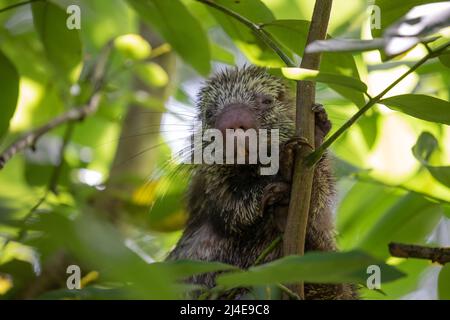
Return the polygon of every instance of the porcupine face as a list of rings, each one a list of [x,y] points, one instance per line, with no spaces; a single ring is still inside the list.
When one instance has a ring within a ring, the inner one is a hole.
[[[199,119],[202,123],[204,129],[214,128],[223,131],[227,129],[279,129],[280,143],[287,141],[294,134],[293,109],[292,102],[289,97],[288,88],[283,80],[267,73],[263,67],[247,66],[249,67],[228,69],[210,78],[200,92],[198,98]]]

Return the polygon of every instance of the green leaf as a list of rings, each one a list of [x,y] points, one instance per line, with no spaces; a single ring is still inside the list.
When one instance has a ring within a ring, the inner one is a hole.
[[[414,193],[410,193],[398,200],[376,223],[366,234],[362,241],[356,246],[373,255],[383,259],[389,257],[388,244],[390,242],[419,243],[424,242],[429,233],[435,228],[442,216],[442,210],[439,204],[431,202],[420,195]]]
[[[39,1],[32,4],[32,9],[34,24],[37,31],[42,42],[48,61],[54,66],[56,70],[63,78],[68,79],[74,82],[78,76],[74,73],[81,62],[82,58],[82,47],[78,29],[68,30],[66,23],[68,16],[65,11],[53,3],[46,1]]]
[[[19,94],[19,75],[15,67],[9,59],[0,51],[0,87],[1,105],[0,130],[0,140],[7,132],[9,127],[9,123],[16,109],[17,102]]]
[[[428,161],[432,154],[438,147],[438,141],[431,133],[427,132],[423,132],[419,137],[416,145],[412,149],[413,154],[416,158],[429,172],[436,180],[450,188],[450,166],[436,166],[430,165]]]
[[[439,59],[442,64],[448,68],[450,68],[450,52],[446,52],[446,53],[439,56]]]
[[[421,282],[424,272],[430,265],[428,261],[417,259],[404,259],[395,264],[395,268],[403,272],[406,276],[394,281],[382,285],[382,290],[385,295],[381,295],[373,290],[366,288],[359,291],[362,299],[367,300],[379,299],[388,300],[394,300],[403,298],[406,295],[420,288]]]
[[[354,249],[358,244],[378,221],[379,221],[383,214],[401,198],[402,193],[379,185],[372,182],[357,181],[342,200],[338,208],[337,219],[337,226],[339,247],[346,250]]]
[[[434,151],[438,148],[438,142],[437,140],[431,133],[427,132],[422,132],[419,137],[415,145],[413,146],[412,150],[413,154],[421,163],[426,164],[429,159]]]
[[[367,86],[363,82],[358,79],[353,78],[341,75],[322,72],[319,71],[300,68],[282,68],[282,72],[285,77],[289,79],[296,80],[307,80],[320,82],[330,84],[335,84],[343,86],[361,92],[367,92]]]
[[[394,110],[400,111],[411,116],[424,120],[434,122],[450,125],[450,103],[446,101],[430,96],[418,94],[405,94],[401,95],[395,96],[381,100],[380,103],[385,105]]]
[[[282,67],[286,64],[280,59],[278,55],[261,40],[246,26],[234,18],[214,8],[208,7],[209,12],[213,15],[215,19],[234,42],[237,47],[241,50],[251,63],[269,67]],[[264,3],[259,0],[231,1],[227,0],[216,0],[215,3],[227,8],[246,18],[256,24],[265,23],[275,20],[275,18],[272,12],[268,9]]]
[[[310,53],[325,52],[360,52],[372,50],[379,49],[383,48],[384,44],[384,40],[382,39],[367,40],[347,39],[327,39],[329,40],[315,41],[308,45],[306,52]]]
[[[155,28],[183,59],[202,75],[208,74],[210,70],[210,49],[207,36],[200,23],[196,20],[182,3],[178,0],[165,1],[157,0],[128,0],[129,3],[146,23],[148,23]]]
[[[378,265],[382,270],[382,282],[390,282],[403,276],[403,274],[394,268],[379,261],[360,251],[352,251],[350,252],[312,252],[308,253],[303,256],[288,256],[263,265],[252,267],[247,271],[228,273],[221,275],[217,277],[217,284],[229,287],[237,287],[257,285],[264,285],[280,283],[292,283],[300,281],[305,281],[315,283],[366,283],[368,275],[367,272],[367,267],[371,265]]]
[[[126,245],[125,240],[118,232],[114,226],[84,210],[82,215],[74,219],[67,217],[60,213],[61,209],[57,208],[48,215],[41,214],[39,222],[32,227],[45,233],[46,237],[59,247],[65,248],[82,262],[87,263],[101,274],[103,279],[110,281],[117,281],[133,284],[133,297],[143,299],[173,299],[177,297],[176,285],[175,280],[171,274],[163,269],[148,263]]]
[[[450,219],[450,206],[448,205],[444,205],[442,206],[443,210],[445,216]]]
[[[366,113],[365,116],[360,118],[357,124],[360,128],[368,148],[370,151],[374,147],[379,132],[379,128],[378,121],[381,118],[380,113],[373,109]]]
[[[438,281],[438,296],[440,300],[450,300],[450,263],[446,263],[442,268],[439,274]]]
[[[263,25],[264,30],[268,31],[280,44],[292,52],[302,57],[303,55],[309,28],[310,22],[302,20],[274,20]],[[359,73],[355,61],[352,55],[348,53],[324,53],[321,58],[320,71],[326,73],[335,74],[353,78],[359,80]],[[348,99],[360,107],[365,104],[365,99],[363,94],[345,86],[334,84],[329,84],[329,87],[344,97]]]

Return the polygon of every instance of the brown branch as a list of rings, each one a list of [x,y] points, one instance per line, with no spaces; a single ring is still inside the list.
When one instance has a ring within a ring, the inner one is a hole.
[[[314,172],[314,167],[307,166],[304,160],[314,150],[314,115],[312,111],[312,107],[315,101],[315,83],[310,81],[297,81],[297,87],[296,118],[296,136],[307,142],[302,147],[297,153],[295,157],[295,163],[289,208],[284,239],[284,255],[290,255],[295,254],[300,255],[304,255],[304,250],[307,224],[310,205],[312,184]],[[307,41],[307,45],[313,41],[325,39],[332,4],[332,0],[316,0]],[[301,63],[301,67],[309,69],[318,70],[320,62],[320,53],[305,53]],[[304,300],[304,292],[303,283],[298,283],[293,290]]]
[[[391,255],[395,257],[425,259],[430,260],[433,262],[437,262],[443,265],[450,262],[450,248],[431,247],[427,247],[418,245],[405,244],[397,243],[389,243],[389,250]]]
[[[55,128],[65,124],[80,121],[93,114],[97,111],[101,96],[100,90],[103,88],[107,66],[112,47],[112,40],[105,47],[99,57],[93,71],[92,78],[90,79],[93,86],[93,92],[88,102],[84,106],[70,109],[69,111],[58,116],[42,126],[31,131],[25,134],[20,138],[14,142],[1,153],[0,154],[0,170],[3,169],[7,162],[16,154],[28,148],[34,149],[39,138]]]

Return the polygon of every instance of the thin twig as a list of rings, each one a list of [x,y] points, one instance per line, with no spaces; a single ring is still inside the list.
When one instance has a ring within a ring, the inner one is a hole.
[[[63,114],[53,119],[46,124],[34,130],[30,131],[13,143],[0,154],[0,169],[2,169],[9,160],[16,154],[30,147],[34,148],[38,139],[45,134],[55,128],[69,122],[74,122],[83,120],[83,119],[96,111],[100,100],[100,93],[96,93],[89,101],[86,105],[80,108],[74,108]]]
[[[408,258],[413,258],[430,260],[433,262],[437,262],[443,265],[450,262],[450,248],[431,247],[427,247],[418,245],[405,244],[399,243],[389,243],[389,250],[391,255],[395,257]]]
[[[264,261],[264,260],[281,242],[283,237],[279,236],[266,248],[265,248],[257,258],[254,263],[254,265],[257,265]]]
[[[310,166],[314,165],[321,157],[326,150],[334,142],[364,114],[368,110],[373,106],[381,101],[384,96],[394,87],[406,77],[413,72],[430,59],[439,56],[443,52],[450,46],[450,42],[441,46],[429,53],[416,63],[407,71],[394,81],[379,94],[375,97],[370,99],[365,105],[346,122],[332,135],[318,148],[307,157],[307,165]]]
[[[26,1],[14,4],[0,9],[0,13],[2,13],[15,8],[26,5],[31,4],[34,2],[41,1],[46,1],[44,0],[28,0],[30,1]]]
[[[253,22],[233,11],[221,5],[210,0],[195,0],[216,9],[235,19],[243,24],[253,31],[256,36],[261,40],[279,56],[287,66],[292,67],[296,66],[289,56],[281,49],[281,47],[271,35],[261,28],[261,26]]]

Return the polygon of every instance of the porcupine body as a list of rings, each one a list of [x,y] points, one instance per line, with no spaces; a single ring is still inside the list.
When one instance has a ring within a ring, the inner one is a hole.
[[[273,175],[260,175],[257,165],[239,165],[204,164],[196,166],[193,171],[187,197],[188,222],[183,234],[176,246],[169,256],[169,260],[187,259],[223,262],[245,268],[252,266],[257,258],[283,231],[284,217],[277,216],[275,208],[270,207],[263,210],[262,205],[263,194],[268,186],[286,180],[280,173]],[[199,94],[198,110],[203,129],[228,127],[232,128],[279,129],[280,148],[293,137],[295,130],[294,115],[295,109],[285,81],[267,73],[264,68],[250,67],[229,69],[210,78]],[[334,194],[334,185],[328,159],[325,155],[316,166],[314,178],[306,242],[306,251],[331,251],[336,250],[331,212]],[[307,299],[348,299],[353,297],[353,290],[345,285],[305,284],[305,295]],[[324,136],[329,130],[329,122],[322,113],[322,120],[318,119],[316,126],[316,144],[320,143]],[[215,286],[214,273],[199,275],[188,280],[193,283],[211,287]],[[281,245],[266,257],[264,263],[278,258],[283,254]],[[283,167],[283,158],[279,164]]]

